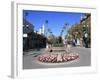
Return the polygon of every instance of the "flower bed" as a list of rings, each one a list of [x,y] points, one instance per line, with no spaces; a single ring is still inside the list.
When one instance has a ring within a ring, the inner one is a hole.
[[[50,63],[58,63],[70,61],[74,60],[78,58],[79,58],[79,54],[75,53],[65,54],[67,53],[57,53],[59,54],[55,53],[57,54],[49,53],[47,54],[43,54],[38,56],[38,60],[41,62]]]

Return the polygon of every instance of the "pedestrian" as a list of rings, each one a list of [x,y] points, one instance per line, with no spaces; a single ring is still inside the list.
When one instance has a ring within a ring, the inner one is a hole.
[[[85,40],[84,39],[85,44],[85,48],[88,48],[88,42],[89,38],[88,40],[88,35],[85,31],[85,36],[84,34]]]
[[[73,46],[75,46],[75,39],[73,39],[72,42]]]
[[[83,41],[81,37],[80,40],[80,47],[83,47]]]
[[[67,39],[64,39],[63,42],[65,49],[67,46]]]
[[[67,44],[67,53],[70,53],[71,46],[69,41]]]
[[[64,39],[63,43],[65,48],[66,53],[69,53],[70,51],[70,46],[71,48],[70,43],[70,42],[67,41],[67,39]]]

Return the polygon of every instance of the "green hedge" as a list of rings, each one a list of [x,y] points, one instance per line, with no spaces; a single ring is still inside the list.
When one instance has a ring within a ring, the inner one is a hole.
[[[53,44],[53,47],[63,47],[65,45],[61,44]]]

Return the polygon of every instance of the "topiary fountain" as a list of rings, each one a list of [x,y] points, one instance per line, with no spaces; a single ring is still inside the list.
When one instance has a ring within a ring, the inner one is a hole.
[[[79,54],[78,53],[72,52],[70,50],[68,50],[68,47],[66,46],[66,44],[64,44],[65,46],[64,47],[53,47],[51,46],[48,49],[46,49],[46,51],[44,51],[44,54],[39,55],[38,58],[37,57],[38,61],[43,62],[43,63],[63,63],[64,62],[72,61],[75,60],[79,58]],[[62,37],[61,38],[62,34],[65,29],[65,28],[67,25],[64,26],[63,29],[61,30],[61,33],[60,33],[61,35],[60,35],[60,40]],[[52,44],[54,40],[50,40]],[[50,29],[49,30],[50,31]],[[59,41],[58,41],[59,42]],[[59,43],[58,43],[59,44]],[[67,45],[68,45],[68,44]]]

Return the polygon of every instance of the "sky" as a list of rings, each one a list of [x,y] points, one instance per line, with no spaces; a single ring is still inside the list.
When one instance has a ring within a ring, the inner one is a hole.
[[[64,26],[65,23],[68,23],[70,25],[66,27],[68,28],[64,31],[63,35],[64,34],[66,34],[66,31],[73,25],[80,22],[81,16],[85,15],[84,14],[84,13],[69,12],[59,12],[45,11],[41,11],[27,10],[23,10],[23,17],[32,24],[34,25],[34,29],[35,31],[39,31],[39,30],[45,22],[47,19],[48,21],[48,26],[46,27],[50,28],[54,35],[59,36],[63,26]]]

